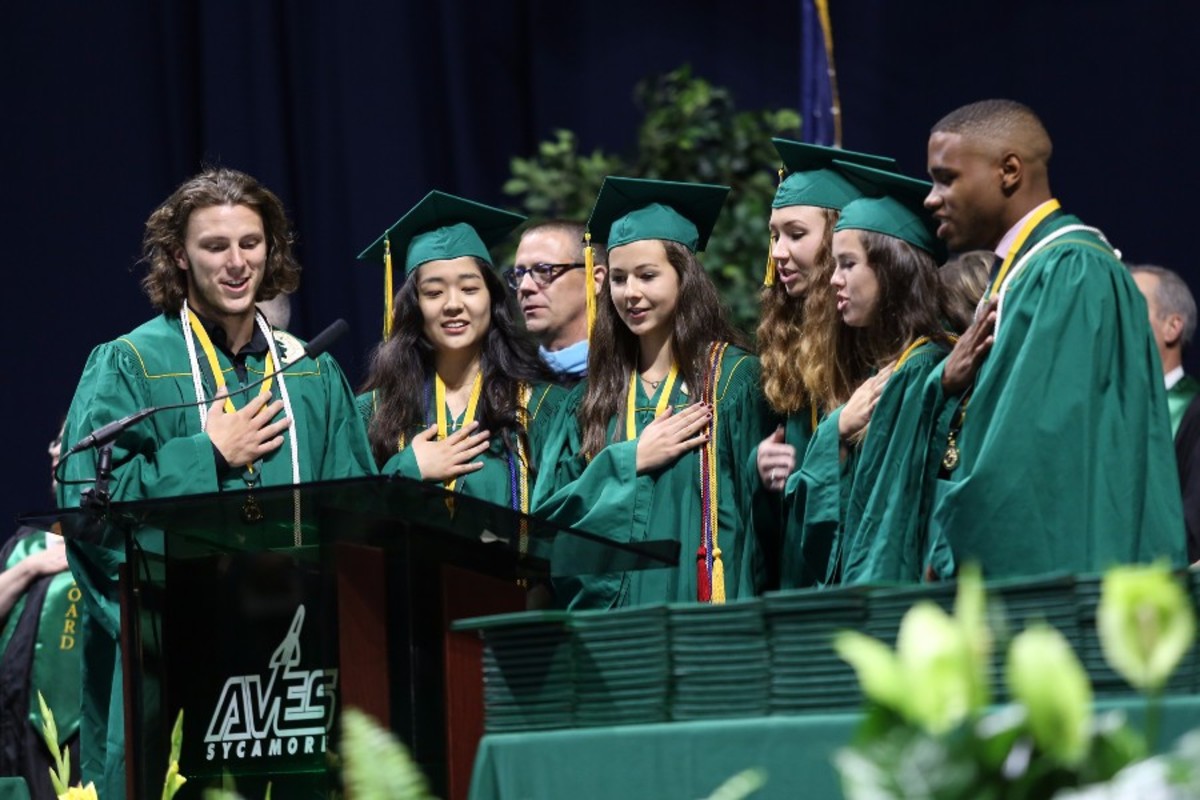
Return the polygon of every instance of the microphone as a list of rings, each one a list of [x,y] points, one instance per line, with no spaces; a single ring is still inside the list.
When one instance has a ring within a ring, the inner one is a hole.
[[[67,451],[60,460],[60,464],[72,455],[87,449],[104,446],[115,440],[122,432],[138,422],[160,411],[203,405],[212,402],[212,399],[195,401],[143,408],[118,420],[105,424],[80,440]],[[344,319],[337,319],[308,343],[304,348],[305,355],[311,359],[315,359],[327,351],[334,342],[348,331],[349,326]],[[230,393],[231,397],[235,395],[242,394],[284,372],[301,359],[295,359],[252,382]]]
[[[343,319],[337,319],[310,341],[304,348],[306,355],[311,359],[315,359],[329,349],[332,344],[349,330],[349,324]]]

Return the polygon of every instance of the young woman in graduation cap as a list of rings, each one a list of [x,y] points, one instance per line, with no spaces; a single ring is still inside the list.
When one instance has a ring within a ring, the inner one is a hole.
[[[791,501],[797,524],[789,528],[783,563],[785,585],[797,585],[921,580],[933,546],[924,539],[922,476],[930,433],[919,409],[926,377],[944,357],[953,342],[940,321],[937,264],[942,252],[932,220],[921,206],[930,184],[868,167],[838,162],[836,166],[868,196],[847,203],[834,227],[833,248],[836,266],[831,279],[837,310],[863,362],[864,374],[852,377],[861,383],[850,399],[818,425],[799,471],[788,480],[785,502]]]
[[[787,417],[786,436],[782,430],[763,442],[757,452],[756,473],[764,488],[779,493],[817,423],[821,409],[838,406],[850,397],[853,354],[845,352],[848,346],[829,281],[835,266],[832,250],[833,228],[844,205],[863,196],[861,190],[834,167],[834,160],[890,169],[893,159],[780,139],[772,139],[788,172],[774,196],[769,223],[771,246],[761,299],[762,313],[756,337],[762,364],[764,394],[773,409]]]
[[[823,411],[844,404],[855,387],[851,383],[856,357],[837,311],[830,279],[835,265],[832,250],[833,227],[843,206],[863,193],[833,165],[836,160],[890,169],[893,159],[776,138],[772,140],[787,171],[776,192],[768,224],[771,244],[761,299],[761,317],[757,332],[764,394],[772,409],[786,420],[756,448],[746,472],[756,494],[754,524],[763,542],[777,541],[770,561],[778,569],[778,540],[787,524],[778,501],[789,475],[796,469]]]
[[[488,247],[498,243],[523,221],[523,217],[434,190],[365,251],[359,259],[384,258],[387,305],[384,339],[372,355],[369,375],[359,402],[375,458],[382,473],[441,483],[449,490],[527,512],[541,431],[563,391],[553,384],[554,376],[539,357],[536,344],[517,328],[510,298],[493,270]],[[391,252],[403,253],[404,281],[393,295],[391,288]]]
[[[762,552],[750,527],[750,502],[742,474],[751,451],[771,427],[760,393],[758,360],[741,345],[742,338],[728,323],[717,292],[695,255],[705,245],[728,191],[728,187],[607,177],[589,221],[589,235],[608,244],[608,274],[601,289],[591,341],[587,378],[560,409],[535,490],[535,512],[567,525],[624,542],[676,537],[683,546],[678,568],[654,569],[555,581],[559,603],[574,608],[606,608],[666,601],[720,602],[757,593],[765,582]]]

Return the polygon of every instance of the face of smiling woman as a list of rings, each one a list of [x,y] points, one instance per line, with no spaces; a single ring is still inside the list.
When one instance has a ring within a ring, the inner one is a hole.
[[[221,205],[197,209],[189,216],[183,251],[176,255],[176,265],[187,273],[189,307],[207,319],[217,322],[227,329],[252,322],[255,311],[255,298],[264,277],[267,257],[267,245],[262,218],[256,211],[245,205]]]
[[[490,295],[477,260],[469,256],[454,259],[430,261],[420,266],[415,276],[419,306],[424,320],[423,334],[438,353],[461,352],[473,352],[479,349],[490,326]]]
[[[679,275],[668,260],[664,245],[659,240],[641,240],[612,249],[609,254],[609,270],[610,292],[617,314],[632,333],[640,337],[670,335],[679,291]]]

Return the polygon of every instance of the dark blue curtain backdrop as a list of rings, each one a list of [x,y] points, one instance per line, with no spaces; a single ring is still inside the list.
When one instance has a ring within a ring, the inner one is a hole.
[[[293,331],[310,336],[337,316],[349,319],[353,331],[333,349],[354,384],[361,379],[367,351],[378,337],[382,305],[380,268],[353,257],[431,187],[499,203],[510,156],[527,154],[557,126],[577,130],[585,146],[628,151],[640,116],[630,96],[638,78],[690,62],[696,73],[733,89],[741,107],[796,106],[800,95],[800,0],[726,0],[581,2],[449,0],[381,3],[266,0],[170,0],[67,4],[43,3],[6,2],[0,10],[2,220],[7,289],[4,295],[6,470],[0,513],[10,515],[49,506],[46,449],[91,347],[132,328],[153,314],[137,286],[140,236],[145,217],[176,185],[207,161],[241,168],[261,178],[284,198],[296,224],[305,277],[294,307]],[[1100,227],[1131,259],[1161,262],[1196,278],[1185,243],[1198,171],[1192,155],[1198,71],[1191,4],[1160,2],[888,2],[884,0],[834,0],[831,5],[846,147],[894,155],[908,172],[922,174],[927,127],[962,102],[1005,95],[1028,102],[1043,115],[1057,146],[1051,176],[1064,205]]]

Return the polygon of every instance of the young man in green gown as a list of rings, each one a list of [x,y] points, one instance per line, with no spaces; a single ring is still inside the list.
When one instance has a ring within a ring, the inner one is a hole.
[[[1100,232],[1063,213],[1051,192],[1047,173],[1052,141],[1033,111],[1014,101],[988,100],[961,107],[934,125],[928,146],[928,169],[934,185],[925,202],[939,223],[938,234],[954,253],[984,247],[998,254],[987,294],[975,321],[927,383],[927,412],[937,417],[930,450],[931,471],[941,471],[933,492],[929,537],[945,536],[955,565],[977,560],[989,577],[1065,571],[1099,571],[1116,563],[1159,558],[1182,564],[1185,539],[1166,403],[1145,303],[1130,275]],[[946,578],[955,567],[946,561],[934,571]]]
[[[230,169],[209,169],[183,183],[148,219],[143,244],[149,271],[141,284],[160,315],[126,335],[96,348],[88,359],[68,415],[63,441],[71,445],[100,427],[146,407],[199,403],[154,414],[123,431],[113,442],[110,493],[113,501],[131,501],[361,476],[375,471],[349,386],[336,362],[327,354],[311,360],[297,338],[271,328],[254,304],[298,287],[299,267],[291,253],[292,234],[281,201],[252,177]],[[84,659],[80,760],[85,782],[94,780],[104,800],[124,797],[124,728],[117,570],[125,555],[121,541],[93,544],[69,541],[68,557],[83,594],[82,644]],[[66,459],[57,497],[61,508],[75,508],[96,474],[95,454],[87,450]],[[244,394],[237,389],[286,364],[287,372]]]

